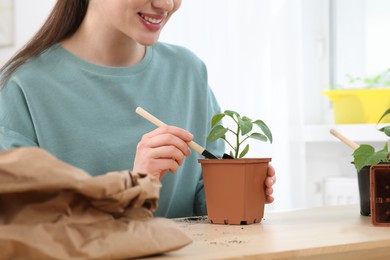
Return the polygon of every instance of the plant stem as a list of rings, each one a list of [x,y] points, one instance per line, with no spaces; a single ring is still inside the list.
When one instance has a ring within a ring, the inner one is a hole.
[[[237,145],[236,149],[235,158],[238,158],[240,145],[239,135],[241,130],[240,126],[238,124],[237,128],[236,139],[236,145]]]
[[[246,137],[240,142],[240,146],[244,141],[245,143],[245,139],[246,140],[251,136],[246,135]]]
[[[234,150],[235,149],[233,145],[225,138],[222,139]]]

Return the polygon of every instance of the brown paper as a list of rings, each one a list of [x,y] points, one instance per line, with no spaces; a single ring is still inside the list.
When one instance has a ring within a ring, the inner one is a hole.
[[[191,239],[171,220],[163,218],[153,218],[152,213],[157,207],[157,203],[161,186],[159,180],[147,174],[130,173],[126,171],[111,172],[97,177],[93,177],[79,169],[61,161],[42,149],[30,147],[0,152],[0,252],[2,259],[20,258],[27,259],[121,259],[139,257],[167,252],[181,248],[191,243]]]

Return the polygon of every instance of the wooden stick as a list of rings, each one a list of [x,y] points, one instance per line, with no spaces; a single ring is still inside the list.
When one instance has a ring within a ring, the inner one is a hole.
[[[354,150],[356,150],[359,146],[358,144],[350,140],[334,129],[332,129],[331,128],[330,133],[333,135],[344,143],[350,147]]]

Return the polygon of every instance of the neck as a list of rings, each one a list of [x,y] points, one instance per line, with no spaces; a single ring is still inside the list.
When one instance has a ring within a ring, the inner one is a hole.
[[[132,66],[140,62],[143,58],[146,51],[146,47],[136,42],[119,31],[112,30],[108,25],[102,24],[96,20],[100,18],[89,16],[87,11],[87,15],[77,31],[69,38],[61,42],[61,45],[67,50],[73,54],[87,61],[98,65],[119,67]]]

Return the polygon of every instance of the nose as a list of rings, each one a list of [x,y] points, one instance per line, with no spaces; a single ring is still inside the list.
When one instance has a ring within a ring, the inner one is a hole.
[[[174,0],[153,0],[152,3],[153,6],[157,8],[162,9],[162,10],[170,12],[171,11],[174,9]]]

